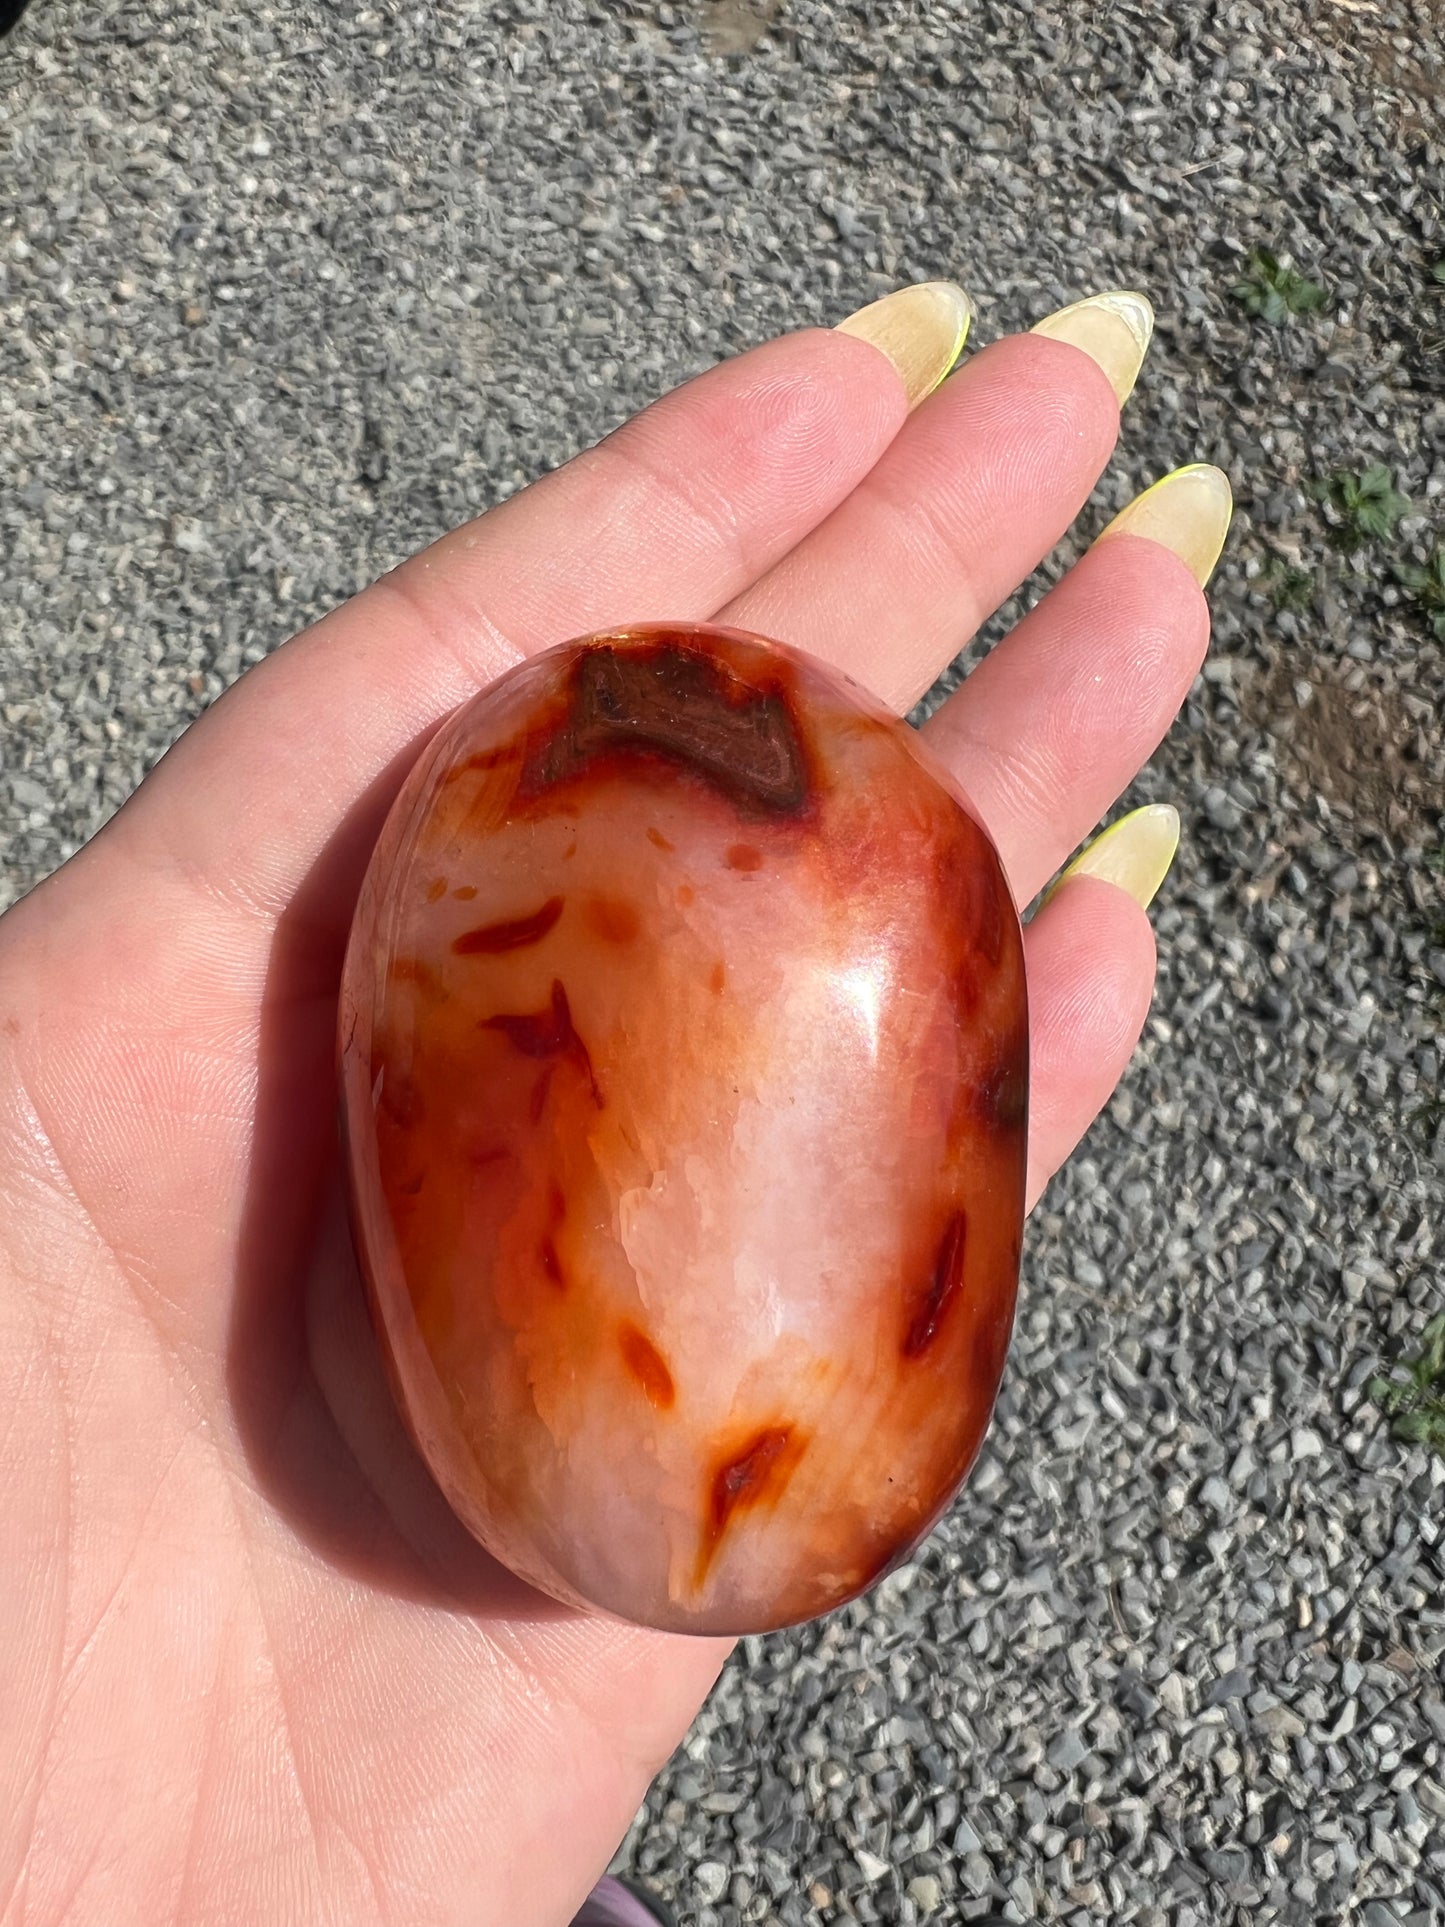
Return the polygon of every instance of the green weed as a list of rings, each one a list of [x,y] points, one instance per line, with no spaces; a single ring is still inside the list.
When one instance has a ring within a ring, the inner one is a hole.
[[[1261,566],[1258,579],[1261,590],[1267,594],[1276,611],[1304,612],[1313,605],[1317,585],[1314,571],[1296,566],[1276,552],[1270,550]]]
[[[1393,472],[1384,464],[1374,464],[1360,473],[1339,470],[1308,485],[1308,491],[1330,514],[1333,541],[1347,553],[1352,553],[1371,541],[1391,539],[1401,518],[1411,509],[1410,500],[1395,488]]]
[[[1425,620],[1439,639],[1445,642],[1445,541],[1437,544],[1425,565],[1403,564],[1397,566],[1396,573],[1399,580],[1412,596]]]
[[[1232,287],[1232,294],[1250,314],[1275,325],[1283,324],[1289,317],[1317,312],[1325,306],[1327,298],[1325,287],[1300,273],[1291,265],[1264,248],[1251,252],[1243,277]]]
[[[1378,1376],[1370,1382],[1369,1393],[1390,1418],[1393,1436],[1409,1443],[1423,1443],[1445,1455],[1445,1312],[1428,1321],[1421,1337],[1421,1350],[1414,1359],[1400,1361],[1389,1376]]]

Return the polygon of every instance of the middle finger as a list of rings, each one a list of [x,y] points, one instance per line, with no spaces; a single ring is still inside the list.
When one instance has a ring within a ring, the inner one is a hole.
[[[1042,599],[929,720],[924,737],[958,779],[993,836],[1019,906],[1026,903],[1130,783],[1169,729],[1202,660],[1210,628],[1203,588],[1222,546],[1230,517],[1230,486],[1220,470],[1201,465],[1176,471],[1129,505],[1057,587]]]
[[[843,504],[792,551],[722,611],[717,620],[789,641],[831,661],[897,708],[905,711],[963,646],[981,621],[1032,571],[1073,522],[1103,469],[1117,437],[1120,397],[1127,395],[1147,344],[1151,318],[1142,296],[1108,295],[1048,318],[1040,333],[1003,339],[965,365],[917,413]]]

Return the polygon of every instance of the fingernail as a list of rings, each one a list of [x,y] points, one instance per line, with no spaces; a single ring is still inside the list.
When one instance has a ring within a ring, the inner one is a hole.
[[[1181,837],[1179,812],[1171,805],[1156,804],[1142,807],[1119,820],[1096,839],[1063,872],[1055,889],[1079,876],[1093,876],[1121,888],[1143,908],[1148,907],[1169,872]]]
[[[1045,317],[1032,328],[1033,333],[1074,345],[1096,362],[1110,382],[1121,408],[1133,389],[1150,344],[1154,323],[1154,310],[1145,296],[1135,291],[1112,291],[1088,297]]]
[[[1102,532],[1099,541],[1123,532],[1155,541],[1174,553],[1187,565],[1202,588],[1207,584],[1222,551],[1232,518],[1232,492],[1228,478],[1219,468],[1206,464],[1194,464],[1169,473],[1126,506]]]
[[[855,312],[837,325],[836,330],[868,341],[890,360],[903,382],[910,410],[931,394],[955,364],[967,338],[972,316],[971,304],[963,289],[950,281],[934,281],[902,288]]]

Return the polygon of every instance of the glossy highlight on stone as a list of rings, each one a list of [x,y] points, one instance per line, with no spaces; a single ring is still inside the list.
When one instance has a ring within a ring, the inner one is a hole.
[[[1020,927],[995,850],[960,792],[907,727],[855,685],[802,652],[716,627],[650,624],[565,645],[520,665],[458,711],[432,740],[390,814],[363,888],[346,963],[340,1017],[343,1106],[355,1238],[390,1376],[418,1449],[463,1522],[506,1566],[555,1597],[659,1628],[698,1633],[766,1630],[824,1613],[866,1588],[918,1544],[969,1471],[989,1419],[1009,1340],[1021,1248],[1027,1104],[1027,1015]]]

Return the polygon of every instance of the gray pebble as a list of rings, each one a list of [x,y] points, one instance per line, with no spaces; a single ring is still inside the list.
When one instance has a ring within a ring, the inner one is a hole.
[[[717,1860],[705,1860],[698,1864],[692,1875],[692,1884],[698,1898],[705,1904],[716,1904],[727,1890],[729,1882],[728,1869]]]

